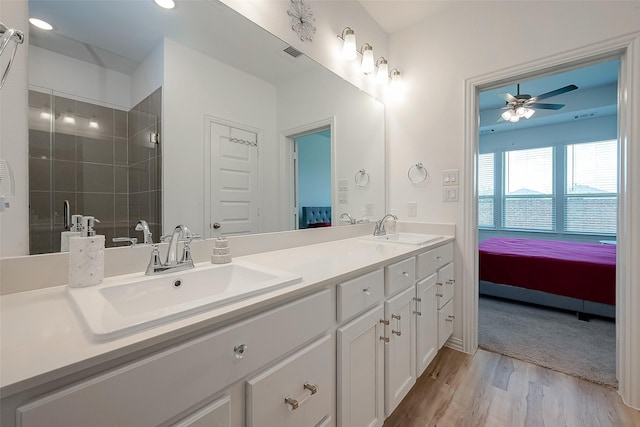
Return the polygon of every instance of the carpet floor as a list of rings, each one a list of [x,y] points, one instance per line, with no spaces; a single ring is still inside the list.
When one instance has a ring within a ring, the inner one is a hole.
[[[484,296],[479,299],[479,347],[494,352],[532,363],[561,372],[589,380],[596,383],[617,387],[616,371],[615,324],[614,319],[594,318],[587,322],[578,320],[575,313]]]

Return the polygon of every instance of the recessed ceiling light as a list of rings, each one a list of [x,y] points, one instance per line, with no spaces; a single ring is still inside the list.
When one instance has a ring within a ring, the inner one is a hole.
[[[34,26],[43,30],[52,30],[53,26],[47,22],[37,18],[30,18],[29,21]]]
[[[159,6],[166,9],[172,9],[175,7],[175,3],[174,0],[154,0],[155,3]]]

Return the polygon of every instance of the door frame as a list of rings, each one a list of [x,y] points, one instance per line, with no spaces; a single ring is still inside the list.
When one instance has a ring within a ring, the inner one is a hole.
[[[294,153],[294,146],[296,138],[314,133],[329,128],[330,132],[331,164],[331,190],[332,224],[335,224],[335,211],[334,206],[337,206],[337,194],[334,190],[336,185],[336,132],[335,116],[287,129],[282,131],[280,135],[281,159],[280,157],[281,171],[280,177],[281,189],[280,196],[281,216],[282,220],[280,226],[282,230],[298,230],[298,225],[296,221],[297,216],[294,212],[295,207],[294,204],[297,199],[295,182]]]
[[[560,72],[607,60],[620,59],[621,63],[618,84],[618,147],[619,151],[618,192],[617,258],[616,269],[616,366],[620,394],[625,402],[632,407],[640,408],[640,365],[636,362],[640,356],[640,279],[640,267],[637,262],[640,257],[640,225],[637,215],[640,209],[640,124],[635,119],[640,112],[640,32],[603,42],[465,80],[465,104],[464,188],[462,196],[465,204],[461,245],[463,264],[462,303],[463,317],[463,351],[473,353],[477,350],[478,338],[478,313],[479,279],[477,205],[477,165],[479,146],[479,92],[502,86],[520,79]]]
[[[258,213],[262,212],[263,202],[263,196],[260,190],[260,184],[263,180],[262,173],[263,169],[263,156],[260,155],[260,146],[263,141],[263,130],[247,125],[224,119],[211,115],[205,114],[204,117],[203,160],[203,209],[203,228],[204,238],[213,237],[210,225],[211,215],[211,135],[211,127],[212,123],[232,127],[256,134],[258,156],[257,161],[258,187]],[[258,232],[264,229],[263,216],[258,214]]]

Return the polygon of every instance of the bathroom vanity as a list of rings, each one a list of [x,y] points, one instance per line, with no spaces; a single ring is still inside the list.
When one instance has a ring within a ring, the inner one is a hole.
[[[421,245],[374,241],[359,237],[240,257],[243,262],[285,270],[303,277],[303,282],[107,341],[96,340],[82,326],[61,286],[2,297],[3,348],[2,425],[34,426],[83,425],[153,426],[158,425],[195,426],[381,426],[414,384],[453,331],[453,237],[444,236]],[[32,320],[21,329],[15,324],[38,312],[51,313],[50,319]],[[18,348],[21,334],[30,334],[25,346]]]

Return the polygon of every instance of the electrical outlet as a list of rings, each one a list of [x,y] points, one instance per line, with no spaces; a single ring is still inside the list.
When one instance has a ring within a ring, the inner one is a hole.
[[[408,205],[408,216],[411,217],[416,217],[417,215],[417,202],[409,202]]]
[[[347,191],[348,189],[348,180],[346,179],[339,179],[338,181],[338,185],[339,191]]]
[[[366,215],[370,218],[374,216],[374,204],[372,203],[366,203],[365,208]]]

